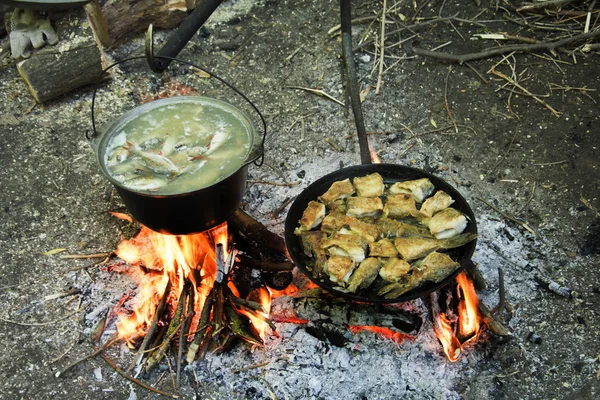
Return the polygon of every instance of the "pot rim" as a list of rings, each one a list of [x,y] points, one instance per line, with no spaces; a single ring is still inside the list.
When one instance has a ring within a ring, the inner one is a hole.
[[[160,198],[173,198],[187,195],[201,191],[224,181],[259,158],[263,153],[263,147],[256,148],[256,128],[247,114],[242,110],[222,100],[205,96],[175,96],[151,101],[147,103],[140,105],[126,112],[116,119],[111,122],[96,136],[92,137],[97,161],[104,176],[114,185],[119,188],[145,197]],[[246,126],[249,131],[250,146],[246,155],[246,160],[236,169],[212,184],[184,192],[166,194],[154,193],[147,191],[137,190],[127,186],[112,177],[104,161],[104,158],[107,142],[112,138],[116,131],[137,116],[169,103],[185,103],[216,104],[223,107],[227,110],[237,114],[236,117]]]

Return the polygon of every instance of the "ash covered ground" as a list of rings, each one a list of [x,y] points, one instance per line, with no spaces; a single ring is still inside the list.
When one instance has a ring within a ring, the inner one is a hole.
[[[342,347],[319,341],[301,326],[280,324],[280,338],[270,335],[264,348],[239,344],[227,354],[210,356],[185,371],[182,398],[381,399],[405,398],[588,399],[599,398],[599,286],[600,219],[598,215],[598,107],[600,84],[598,57],[594,52],[519,54],[470,62],[474,69],[414,56],[410,45],[431,49],[451,41],[442,50],[459,54],[480,50],[494,44],[470,40],[474,34],[502,32],[534,37],[539,31],[514,26],[486,1],[479,9],[473,2],[432,2],[422,10],[424,16],[454,16],[485,21],[484,27],[458,21],[434,23],[394,52],[390,49],[379,95],[374,93],[377,80],[376,56],[369,45],[355,52],[361,87],[367,89],[363,108],[372,146],[383,162],[417,167],[446,179],[462,193],[476,213],[480,237],[474,258],[490,287],[479,296],[491,309],[498,301],[498,267],[503,269],[507,299],[515,311],[507,324],[514,337],[505,340],[491,335],[452,364],[445,358],[427,320],[426,309],[419,300],[407,306],[422,311],[425,322],[417,339],[398,345],[370,334],[347,335]],[[0,294],[0,356],[3,398],[154,398],[158,396],[124,380],[99,358],[89,359],[57,379],[55,373],[90,352],[91,325],[133,285],[126,277],[111,275],[95,268],[73,270],[92,264],[95,260],[60,259],[60,255],[110,252],[131,231],[127,225],[107,212],[126,210],[96,165],[95,154],[84,134],[91,131],[91,88],[84,88],[36,107],[13,63],[4,65],[0,77],[0,167],[2,212]],[[352,113],[332,100],[293,87],[316,88],[344,101],[339,37],[328,32],[340,22],[337,2],[297,1],[267,1],[250,4],[241,1],[218,10],[204,31],[193,39],[179,56],[209,69],[238,87],[261,109],[269,125],[264,166],[251,168],[243,209],[281,235],[286,212],[272,213],[322,175],[360,162]],[[98,91],[98,121],[103,124],[134,107],[143,95],[184,86],[247,107],[226,89],[181,65],[172,65],[165,76],[151,75],[142,61],[117,69]],[[106,52],[115,61],[144,52],[141,34]],[[542,276],[573,291],[569,299],[539,286],[534,277]],[[510,77],[517,76],[522,85],[546,104],[521,94],[491,69]],[[161,388],[171,392],[168,371],[159,371],[145,380]],[[109,357],[126,366],[133,356],[123,345],[109,350]],[[299,306],[308,318],[319,320],[322,310],[308,300]],[[355,15],[373,15],[383,4],[355,5]],[[368,23],[353,26],[355,44],[371,28]],[[398,8],[409,17],[415,10],[409,1]],[[284,309],[296,300],[282,298],[274,306]],[[67,21],[86,21],[82,14],[74,11]],[[328,310],[334,322],[344,308]],[[161,44],[170,32],[158,32],[155,39]],[[43,254],[64,247],[63,253]],[[259,369],[237,370],[263,364]],[[561,113],[555,116],[546,105]]]

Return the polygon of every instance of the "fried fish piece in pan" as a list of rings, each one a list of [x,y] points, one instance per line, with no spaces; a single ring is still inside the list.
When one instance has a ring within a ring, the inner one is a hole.
[[[405,275],[397,282],[384,286],[377,294],[389,299],[398,297],[426,282],[439,283],[455,271],[461,265],[452,259],[446,254],[434,252],[413,265],[411,271]]]
[[[337,181],[333,183],[327,191],[322,195],[319,198],[323,203],[328,204],[337,200],[346,198],[350,196],[355,193],[355,189],[351,182],[349,178],[341,181]]]
[[[395,257],[391,257],[386,261],[382,267],[379,272],[379,276],[384,280],[388,282],[397,282],[401,279],[407,274],[411,267],[409,263],[402,259]]]
[[[390,218],[406,218],[408,217],[421,218],[422,214],[417,209],[415,199],[411,194],[405,193],[401,193],[399,194],[391,194],[386,197],[385,204],[383,210],[383,215]]]
[[[433,238],[411,237],[405,238],[397,238],[394,240],[394,244],[400,255],[405,261],[412,261],[424,257],[430,253],[440,248],[439,244],[437,239]]]
[[[341,229],[347,225],[348,219],[352,218],[343,213],[337,211],[333,211],[325,216],[321,224],[321,230],[328,233],[333,233]]]
[[[335,212],[346,213],[346,203],[344,199],[340,199],[329,203],[326,205],[330,212]]]
[[[439,239],[444,239],[453,237],[463,232],[467,226],[467,220],[464,214],[453,208],[447,208],[435,214],[430,220],[428,225],[429,229],[434,236]]]
[[[382,200],[378,197],[349,197],[347,200],[347,209],[346,214],[357,218],[372,217],[381,216],[383,209],[383,205]]]
[[[332,282],[336,282],[336,283],[345,288],[355,266],[355,262],[352,258],[343,256],[330,256],[327,260],[324,265],[324,271],[329,277]]]
[[[477,234],[469,233],[463,233],[450,238],[444,239],[413,237],[397,238],[394,240],[394,244],[402,258],[406,261],[412,261],[426,256],[432,252],[441,249],[449,249],[459,247],[468,243],[477,238]]]
[[[315,201],[310,201],[307,207],[304,211],[302,216],[300,220],[300,231],[308,231],[318,226],[322,221],[326,214],[326,209],[325,205],[319,202]]]
[[[433,196],[426,199],[421,206],[420,213],[426,217],[431,217],[438,212],[443,210],[449,207],[455,202],[450,195],[443,191],[439,189]]]
[[[351,234],[334,233],[331,237],[322,242],[322,247],[327,250],[329,254],[339,255],[352,257],[354,261],[358,263],[364,260],[368,244],[366,240],[359,235]]]
[[[421,178],[421,179],[399,182],[394,183],[389,189],[390,193],[395,194],[404,193],[408,193],[412,195],[417,203],[422,203],[425,198],[431,195],[434,189],[434,186],[431,181],[427,178]]]
[[[327,234],[319,230],[313,231],[305,231],[300,234],[302,246],[305,254],[309,257],[314,257],[315,263],[312,269],[312,274],[315,279],[321,276],[324,264],[327,259],[327,254],[322,245],[323,241],[327,239]]]
[[[382,237],[394,238],[399,237],[412,237],[416,236],[423,237],[433,237],[427,227],[407,223],[387,218],[380,218],[375,224],[379,229]]]
[[[377,277],[383,263],[380,259],[373,257],[369,257],[362,261],[352,274],[348,282],[348,291],[352,293],[370,286]]]
[[[353,179],[353,183],[359,197],[377,197],[383,195],[385,187],[384,185],[382,176],[378,173],[374,173],[361,177],[356,177]]]
[[[363,221],[351,216],[346,216],[346,226],[353,232],[365,238],[368,242],[372,242],[378,239],[381,234],[380,228],[375,224]]]
[[[398,252],[394,244],[390,239],[385,238],[378,241],[369,244],[369,257],[398,257]]]

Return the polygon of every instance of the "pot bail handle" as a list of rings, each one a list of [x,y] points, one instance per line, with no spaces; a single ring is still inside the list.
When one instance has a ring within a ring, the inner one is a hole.
[[[157,56],[153,54],[152,33],[152,25],[150,25],[146,38],[146,56],[135,56],[118,61],[110,65],[103,70],[99,76],[95,84],[92,97],[91,112],[93,134],[91,138],[88,132],[85,133],[87,139],[90,140],[98,136],[98,132],[96,127],[95,114],[95,103],[98,85],[104,76],[104,74],[114,67],[124,62],[146,58],[148,61],[158,59],[164,59],[181,63],[197,69],[216,79],[229,88],[246,101],[254,110],[260,118],[262,125],[262,134],[261,143],[242,166],[248,165],[251,163],[259,167],[264,163],[264,145],[267,133],[267,126],[266,121],[259,109],[250,99],[234,86],[210,71],[196,65],[190,62],[173,57],[165,56]]]

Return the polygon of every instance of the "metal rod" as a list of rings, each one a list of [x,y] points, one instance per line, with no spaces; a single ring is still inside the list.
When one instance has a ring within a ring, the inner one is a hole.
[[[353,57],[352,46],[351,19],[351,9],[350,0],[340,0],[341,20],[342,43],[343,57],[346,73],[347,82],[346,83],[357,129],[361,160],[361,164],[370,164],[372,163],[364,121],[360,99],[360,94],[355,66]]]
[[[161,73],[167,69],[172,60],[167,58],[159,58],[162,57],[176,57],[194,35],[224,0],[203,0],[173,33],[155,56],[154,62],[150,64],[151,69],[156,72]]]

